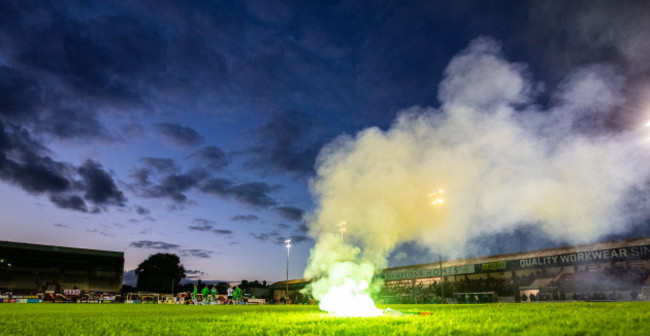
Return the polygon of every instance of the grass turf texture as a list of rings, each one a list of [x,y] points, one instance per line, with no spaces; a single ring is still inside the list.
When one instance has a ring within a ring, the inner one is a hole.
[[[396,317],[386,316],[371,318],[336,318],[323,313],[315,306],[200,306],[121,304],[0,304],[0,335],[102,335],[125,334],[160,335],[212,335],[217,334],[240,335],[307,335],[311,334],[330,335],[410,335],[461,334],[482,335],[507,334],[590,335],[594,334],[647,335],[650,329],[650,302],[628,303],[546,303],[512,304],[444,305],[390,305],[390,308],[403,311],[432,311],[432,316],[405,315]]]

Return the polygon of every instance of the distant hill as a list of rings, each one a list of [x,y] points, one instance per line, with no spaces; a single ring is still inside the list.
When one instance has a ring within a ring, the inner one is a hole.
[[[229,284],[232,283],[240,283],[240,281],[219,280],[208,280],[200,279],[202,284],[213,285],[215,285],[221,282],[224,282]],[[190,279],[186,278],[182,280],[181,280],[180,284],[183,285],[190,283],[197,283],[199,279]]]

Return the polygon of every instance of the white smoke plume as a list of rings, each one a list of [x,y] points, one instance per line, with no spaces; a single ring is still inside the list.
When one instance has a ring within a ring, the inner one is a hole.
[[[320,280],[312,283],[314,298],[321,300],[334,288],[353,278],[361,291],[369,291],[373,274],[386,266],[389,253],[400,244],[413,241],[424,246],[440,248],[450,257],[460,256],[471,247],[468,242],[482,235],[509,232],[523,225],[534,225],[551,238],[578,243],[592,241],[603,235],[624,232],[630,219],[648,209],[645,199],[636,204],[629,196],[631,192],[645,192],[650,170],[648,158],[650,149],[642,140],[642,131],[638,129],[627,132],[606,131],[607,114],[624,102],[622,91],[624,80],[612,69],[603,64],[584,67],[569,75],[553,97],[554,106],[544,111],[535,106],[534,99],[541,86],[530,82],[524,65],[506,62],[497,43],[489,38],[479,38],[449,63],[439,90],[440,108],[413,107],[400,112],[390,129],[368,128],[353,136],[341,136],[323,149],[317,163],[317,177],[311,183],[317,206],[309,222],[310,233],[316,242],[305,277]],[[337,226],[342,220],[347,223],[342,244]],[[441,203],[431,204],[440,197]]]

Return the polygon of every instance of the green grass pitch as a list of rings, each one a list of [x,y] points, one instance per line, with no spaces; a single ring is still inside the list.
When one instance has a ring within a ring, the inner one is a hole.
[[[0,304],[0,335],[111,335],[128,334],[151,335],[378,335],[505,335],[513,334],[545,335],[650,335],[650,302],[616,303],[574,303],[487,304],[467,305],[390,305],[390,308],[402,311],[424,311],[433,312],[430,316],[410,315],[367,318],[337,318],[320,311],[317,306],[201,306],[122,304]]]

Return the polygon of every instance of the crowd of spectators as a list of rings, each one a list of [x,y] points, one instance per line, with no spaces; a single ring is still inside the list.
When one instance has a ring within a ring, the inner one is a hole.
[[[379,295],[378,299],[386,303],[439,303],[442,299],[443,286],[438,282],[435,281],[429,284],[418,283],[414,286],[409,282],[394,284],[390,284],[385,286]],[[444,292],[446,300],[452,298],[454,293],[487,292],[493,292],[499,296],[510,296],[514,295],[514,290],[509,280],[505,279],[491,278],[487,279],[459,279],[456,281],[444,281]]]
[[[511,282],[509,279],[491,278],[485,279],[463,279],[458,281],[454,283],[455,291],[458,292],[495,292],[499,296],[511,296],[515,293]]]

